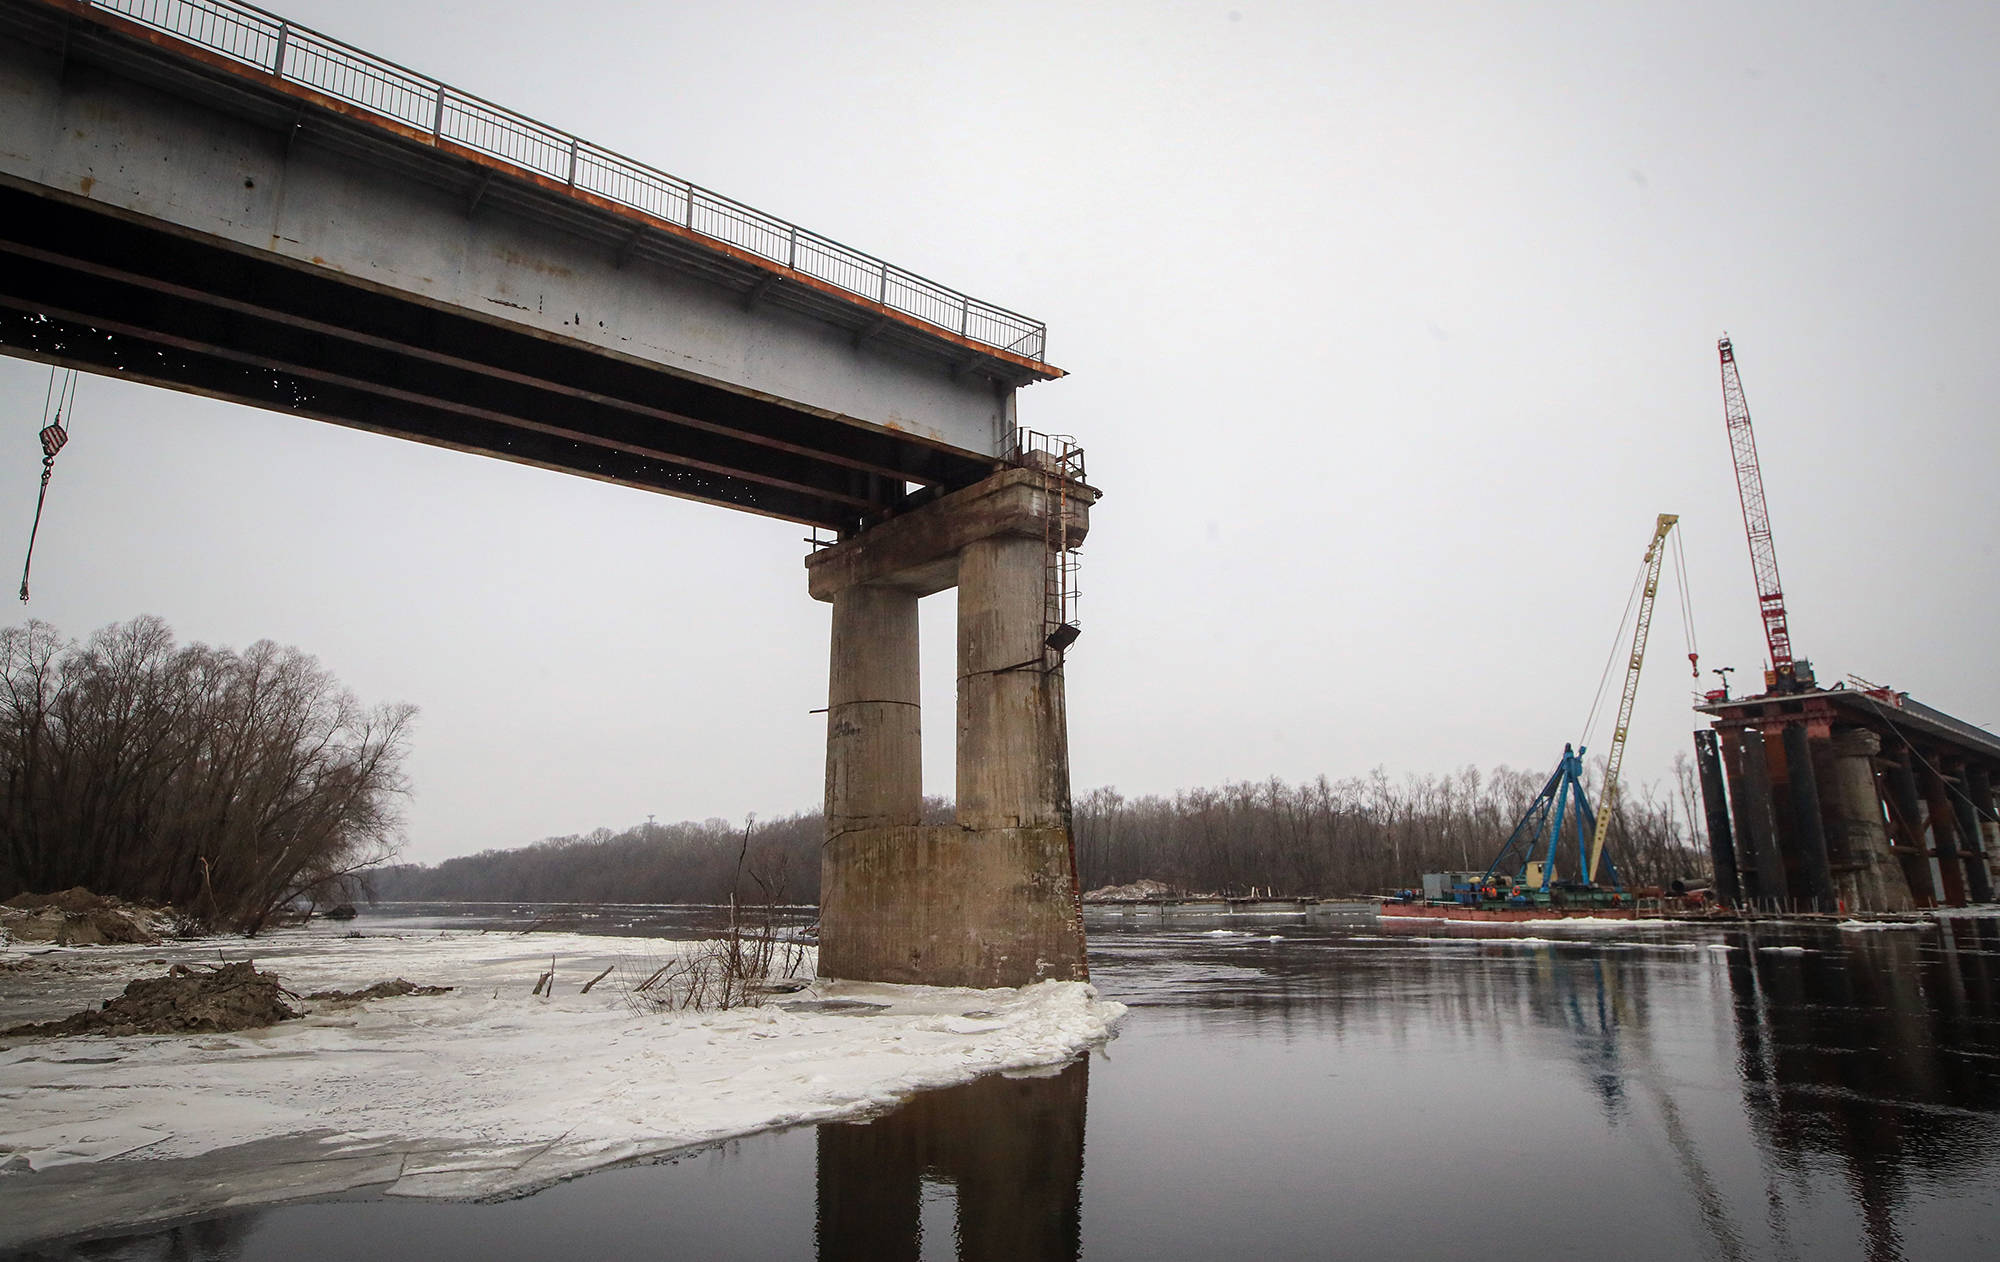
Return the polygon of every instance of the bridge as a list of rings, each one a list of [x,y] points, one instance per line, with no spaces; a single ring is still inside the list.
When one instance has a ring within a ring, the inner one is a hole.
[[[833,536],[808,559],[810,595],[833,604],[822,971],[859,979],[995,985],[1085,975],[1069,820],[1062,656],[1074,633],[1070,574],[1095,498],[1073,449],[1026,440],[1015,410],[1020,387],[1054,379],[1043,325],[261,10],[229,0],[0,0],[0,352],[807,524]],[[959,587],[958,821],[922,826],[915,604],[923,594]]]

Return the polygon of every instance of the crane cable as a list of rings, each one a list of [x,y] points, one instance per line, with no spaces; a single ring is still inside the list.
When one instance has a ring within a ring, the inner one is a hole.
[[[1626,633],[1642,590],[1647,569],[1643,561],[1636,575],[1602,672],[1599,684],[1577,744],[1579,752],[1587,747],[1606,695],[1610,676],[1621,649],[1626,643]]]
[[[1681,532],[1675,531],[1672,538],[1674,557],[1676,586],[1683,619],[1684,640],[1693,675],[1696,680],[1700,680],[1699,655],[1682,543]]]
[[[1634,578],[1625,608],[1607,656],[1585,724],[1577,743],[1580,749],[1587,746],[1607,693],[1612,669],[1627,641],[1627,632],[1645,579],[1646,565],[1642,562]],[[1680,530],[1671,533],[1675,568],[1676,589],[1682,615],[1684,638],[1695,679],[1699,680],[1698,647]]]
[[[39,433],[43,456],[39,494],[19,591],[19,598],[24,604],[30,600],[29,581],[34,547],[56,456],[68,441],[68,433],[61,422],[66,411],[73,417],[73,410],[77,375],[74,369],[52,368],[50,385],[45,396],[44,424]]]

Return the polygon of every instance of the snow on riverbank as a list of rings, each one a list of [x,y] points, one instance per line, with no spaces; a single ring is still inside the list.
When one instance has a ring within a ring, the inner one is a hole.
[[[118,1158],[117,1166],[188,1157],[286,1136],[312,1136],[329,1159],[351,1152],[401,1152],[384,1183],[399,1196],[481,1197],[525,1190],[590,1168],[779,1126],[840,1118],[883,1108],[916,1091],[1001,1071],[1055,1064],[1108,1037],[1124,1010],[1081,983],[1044,982],[1017,992],[827,983],[765,1007],[709,1014],[636,1012],[626,993],[677,945],[659,939],[456,933],[395,938],[294,935],[221,947],[230,959],[252,956],[296,992],[356,988],[395,977],[459,987],[449,995],[315,1005],[306,1019],[231,1035],[7,1040],[0,1064],[0,1168],[39,1171]],[[103,952],[95,999],[114,993],[128,975],[158,975],[157,959],[196,956],[153,946]],[[13,1009],[34,986],[31,963],[15,962],[0,978]],[[559,980],[553,1000],[529,997],[553,957]],[[0,1200],[28,1191],[29,1175],[0,1179]],[[615,971],[586,996],[580,986],[607,965]]]

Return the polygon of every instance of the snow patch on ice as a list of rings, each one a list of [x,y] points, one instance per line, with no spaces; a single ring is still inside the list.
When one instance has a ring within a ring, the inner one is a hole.
[[[1935,926],[1921,922],[1910,922],[1864,921],[1847,920],[1839,923],[1837,927],[1844,931],[1903,930],[1919,930],[1928,929]]]
[[[704,1014],[640,1011],[619,984],[680,943],[567,934],[449,934],[418,939],[274,940],[254,953],[295,991],[358,987],[394,976],[459,987],[448,995],[322,1006],[303,1020],[219,1038],[141,1037],[22,1041],[0,1054],[0,1168],[37,1170],[82,1162],[188,1157],[275,1137],[317,1135],[328,1153],[409,1141],[391,1194],[471,1198],[524,1190],[603,1165],[780,1126],[848,1117],[891,1106],[912,1093],[993,1073],[1055,1065],[1110,1037],[1126,1009],[1084,983],[1047,981],[1018,990],[979,990],[823,982],[770,1006]],[[552,1000],[528,994],[554,955],[560,984]],[[585,995],[581,983],[609,964],[620,971]]]

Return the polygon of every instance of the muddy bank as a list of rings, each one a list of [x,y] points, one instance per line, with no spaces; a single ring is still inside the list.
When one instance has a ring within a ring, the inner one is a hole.
[[[46,895],[19,894],[0,905],[0,940],[63,946],[100,945],[158,945],[164,936],[173,932],[178,919],[172,909],[142,906],[111,896],[101,896],[81,887]]]

